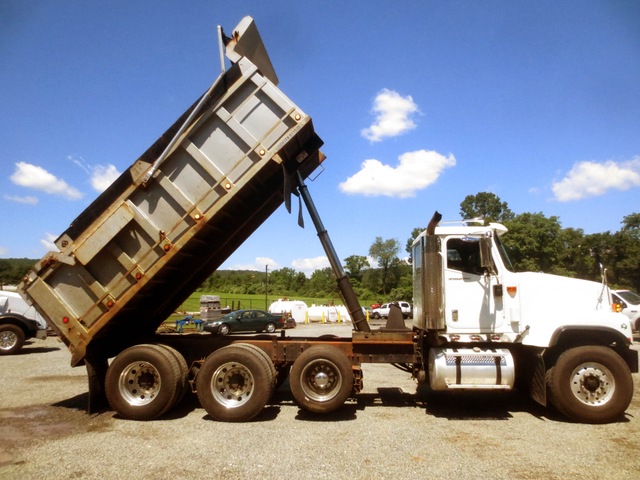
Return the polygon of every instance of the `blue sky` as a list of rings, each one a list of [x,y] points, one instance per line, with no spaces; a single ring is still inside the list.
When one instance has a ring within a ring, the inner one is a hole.
[[[341,259],[353,254],[366,255],[376,237],[398,239],[403,249],[414,227],[425,226],[436,208],[449,220],[459,220],[459,204],[467,195],[489,190],[499,196],[515,213],[536,212],[558,216],[563,226],[583,229],[587,233],[619,230],[623,216],[640,211],[640,3],[633,1],[317,1],[313,2],[255,1],[108,1],[8,1],[0,3],[0,165],[0,258],[41,258],[52,242],[118,173],[126,170],[216,78],[220,70],[215,26],[230,30],[247,14],[255,19],[285,93],[314,119],[315,129],[324,141],[325,171],[308,186]],[[328,265],[310,221],[303,231],[282,206],[225,264],[222,268],[292,268],[308,272]]]

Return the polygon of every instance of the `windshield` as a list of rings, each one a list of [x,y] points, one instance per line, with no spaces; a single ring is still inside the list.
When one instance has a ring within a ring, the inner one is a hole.
[[[621,297],[627,302],[631,304],[637,305],[640,304],[640,295],[630,291],[617,291],[616,293]]]
[[[494,236],[496,244],[503,262],[506,269],[510,271],[514,271],[513,266],[509,258],[506,250],[503,243],[501,242],[500,237],[496,234]]]

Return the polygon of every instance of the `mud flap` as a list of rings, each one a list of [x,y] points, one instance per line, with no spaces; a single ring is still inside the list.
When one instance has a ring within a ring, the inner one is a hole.
[[[544,360],[542,354],[538,354],[531,358],[534,361],[532,374],[530,380],[530,390],[529,392],[532,399],[541,405],[547,407],[546,382],[546,369]]]
[[[89,392],[87,409],[89,414],[97,413],[104,410],[108,407],[108,403],[105,391],[105,384],[106,374],[108,367],[108,361],[105,359],[94,359],[86,356],[84,360],[87,372]]]

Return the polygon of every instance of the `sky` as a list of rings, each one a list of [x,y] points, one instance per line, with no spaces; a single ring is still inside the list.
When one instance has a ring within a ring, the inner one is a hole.
[[[620,230],[624,216],[640,211],[640,3],[635,1],[430,1],[190,1],[88,1],[2,0],[0,10],[0,258],[41,258],[82,210],[149,147],[220,74],[217,25],[229,32],[247,14],[254,18],[280,81],[279,88],[313,119],[315,130],[324,142],[324,171],[307,185],[341,260],[351,255],[366,255],[376,238],[399,240],[401,257],[413,229],[426,226],[435,209],[448,221],[460,220],[460,204],[467,195],[492,191],[516,213],[535,212],[558,217],[563,227],[581,229],[587,234]],[[286,267],[307,273],[330,265],[305,211],[306,229],[297,226],[297,212],[288,215],[283,205],[220,267],[226,269],[272,270]]]

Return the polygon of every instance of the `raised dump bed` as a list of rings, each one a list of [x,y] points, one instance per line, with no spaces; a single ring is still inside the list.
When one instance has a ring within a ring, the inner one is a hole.
[[[86,356],[105,359],[153,334],[157,327],[281,205],[290,187],[299,177],[306,178],[322,161],[321,140],[316,134],[310,117],[275,86],[277,80],[253,22],[246,17],[227,41],[227,55],[233,62],[231,68],[220,76],[208,91],[175,122],[169,129],[75,220],[55,242],[61,252],[50,252],[34,267],[20,287],[22,294],[36,306],[52,328],[56,330],[72,352],[72,365],[79,365]]]

